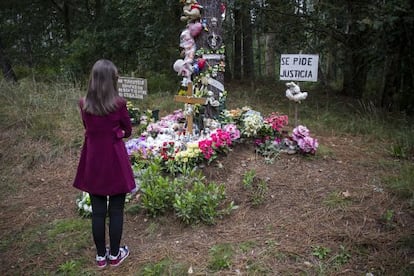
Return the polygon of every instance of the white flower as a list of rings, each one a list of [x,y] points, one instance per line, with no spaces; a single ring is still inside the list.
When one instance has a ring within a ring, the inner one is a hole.
[[[257,132],[261,129],[264,124],[263,118],[259,112],[251,110],[250,110],[244,115],[243,122],[244,125],[243,134],[247,136],[247,137],[251,137],[257,135]]]
[[[214,107],[218,107],[220,104],[221,103],[217,100],[213,100],[212,102],[211,100],[211,105]]]

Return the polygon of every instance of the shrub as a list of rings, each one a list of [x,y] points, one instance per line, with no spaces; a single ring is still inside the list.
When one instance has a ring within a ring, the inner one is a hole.
[[[180,194],[176,194],[173,205],[177,216],[184,222],[187,224],[197,223],[201,221],[210,224],[214,224],[215,218],[219,215],[218,208],[221,202],[225,197],[224,185],[217,185],[214,183],[210,183],[206,185],[200,181],[195,181],[191,188]]]
[[[234,208],[232,203],[227,209],[221,210],[220,206],[225,197],[225,189],[224,185],[218,185],[215,183],[204,183],[205,177],[201,174],[197,174],[194,170],[185,175],[173,178],[169,175],[163,175],[160,161],[155,161],[144,169],[140,168],[140,172],[138,182],[141,183],[142,197],[142,206],[153,218],[163,214],[168,211],[175,211],[176,216],[182,220],[185,224],[193,224],[201,222],[209,224],[214,224],[216,218]]]

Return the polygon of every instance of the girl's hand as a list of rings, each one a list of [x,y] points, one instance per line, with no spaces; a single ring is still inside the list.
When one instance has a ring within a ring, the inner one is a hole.
[[[114,128],[115,135],[117,139],[121,139],[125,137],[125,130],[122,129],[118,127],[115,130]]]

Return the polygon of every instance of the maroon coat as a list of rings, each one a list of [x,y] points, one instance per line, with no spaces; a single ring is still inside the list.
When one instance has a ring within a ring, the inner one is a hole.
[[[97,195],[113,195],[130,192],[136,187],[132,170],[128,155],[122,138],[130,136],[132,131],[131,123],[126,106],[126,101],[120,97],[118,109],[110,114],[103,116],[92,115],[83,111],[84,98],[79,101],[79,105],[85,130],[84,142],[76,175],[73,186],[83,191]]]

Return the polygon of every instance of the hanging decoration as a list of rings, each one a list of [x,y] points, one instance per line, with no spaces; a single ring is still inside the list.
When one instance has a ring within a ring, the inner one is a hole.
[[[173,68],[182,79],[179,94],[183,95],[187,95],[189,86],[193,90],[192,93],[195,97],[204,97],[206,100],[204,105],[187,103],[185,107],[187,113],[191,113],[196,116],[201,116],[205,118],[218,118],[219,112],[223,109],[227,93],[224,88],[225,50],[221,27],[222,22],[225,18],[226,10],[226,6],[221,0],[180,0],[181,5],[183,3],[182,14],[179,19],[187,24],[180,34],[180,47],[181,57],[174,62]]]

